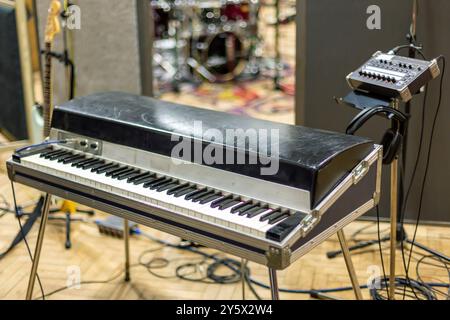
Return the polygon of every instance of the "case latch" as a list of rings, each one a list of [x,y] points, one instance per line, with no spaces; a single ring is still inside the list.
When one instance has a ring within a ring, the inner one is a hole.
[[[367,161],[363,161],[353,170],[352,174],[353,178],[353,184],[357,184],[367,173],[369,169],[369,162]]]

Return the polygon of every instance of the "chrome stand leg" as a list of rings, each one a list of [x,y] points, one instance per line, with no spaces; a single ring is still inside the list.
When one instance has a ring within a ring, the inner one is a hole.
[[[38,268],[44,237],[46,225],[48,220],[50,201],[51,203],[51,195],[46,193],[44,204],[42,208],[41,220],[34,254],[31,271],[28,284],[26,296],[26,300],[31,300],[32,298]]]
[[[389,295],[388,295],[391,300],[395,300],[395,293],[396,285],[395,281],[396,275],[396,266],[395,268],[396,260],[397,238],[397,221],[398,199],[398,157],[391,164],[390,193],[390,220],[391,224],[390,237],[390,261],[389,284]]]
[[[355,296],[357,300],[362,300],[363,298],[359,284],[351,257],[348,247],[346,239],[344,234],[343,229],[342,229],[337,232],[338,237],[341,247],[343,255],[346,265],[351,282],[354,290]]]
[[[246,270],[247,262],[245,259],[241,259],[241,274],[242,292],[242,300],[246,300],[245,295],[246,276]]]
[[[125,253],[125,281],[128,282],[130,281],[130,260],[129,241],[130,230],[129,227],[129,221],[126,219],[124,219],[124,233]]]
[[[277,274],[275,269],[269,268],[269,272],[270,282],[271,292],[272,300],[279,300],[279,294],[278,287]]]

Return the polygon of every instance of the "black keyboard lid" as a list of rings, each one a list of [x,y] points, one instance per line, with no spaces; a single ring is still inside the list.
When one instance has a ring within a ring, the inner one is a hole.
[[[260,164],[235,164],[209,164],[215,168],[310,191],[312,207],[319,201],[348,173],[373,150],[373,142],[364,138],[327,131],[260,120],[244,116],[240,116],[167,102],[147,97],[118,92],[105,92],[78,98],[55,107],[52,120],[52,127],[58,129],[109,142],[149,151],[170,157],[174,147],[180,141],[172,141],[172,135],[191,137],[205,148],[211,142],[210,138],[202,136],[208,129],[215,129],[222,133],[225,139],[227,129],[241,129],[245,131],[249,129],[264,130],[270,138],[271,130],[278,130],[279,142],[274,148],[268,145],[247,141],[245,148],[238,148],[235,141],[223,141],[223,146],[228,150],[232,150],[236,160],[237,155],[256,153],[264,155],[279,156],[279,169],[275,175],[261,175],[261,168],[271,166]],[[194,131],[195,122],[201,122],[202,130]],[[224,158],[228,152],[224,151]]]

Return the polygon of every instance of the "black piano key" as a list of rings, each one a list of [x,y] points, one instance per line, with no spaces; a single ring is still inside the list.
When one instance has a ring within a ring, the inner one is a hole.
[[[281,209],[275,209],[277,210],[273,210],[267,213],[260,217],[260,221],[263,222],[270,219],[274,216],[277,216],[279,214],[280,210]]]
[[[179,184],[175,182],[171,182],[162,186],[160,186],[155,190],[158,192],[163,192],[175,187],[175,186],[179,185]]]
[[[258,206],[258,207],[251,209],[245,212],[245,213],[247,216],[247,218],[253,218],[267,211],[268,210],[267,208],[263,208]]]
[[[73,162],[77,161],[81,159],[85,159],[85,156],[80,154],[76,155],[75,155],[72,157],[67,158],[62,161],[63,164],[69,164]]]
[[[238,210],[237,212],[239,216],[243,216],[247,214],[250,210],[257,208],[259,208],[259,206],[258,205],[250,204],[248,205],[247,205]]]
[[[112,175],[111,177],[114,179],[115,179],[124,174],[130,173],[134,171],[134,169],[133,168],[129,168],[123,171],[119,172],[118,172]]]
[[[234,206],[242,202],[239,200],[232,200],[227,202],[226,202],[219,206],[219,210],[225,210]]]
[[[99,170],[101,170],[109,168],[115,164],[112,163],[105,163],[104,165],[100,165],[92,168],[91,171],[91,172],[96,173],[98,173]]]
[[[136,174],[129,177],[128,176],[127,183],[131,183],[142,178],[145,178],[151,175],[149,172],[141,172],[138,169],[139,173]]]
[[[266,232],[266,237],[267,239],[281,242],[296,228],[307,215],[307,214],[301,212],[297,212],[284,220],[275,225]]]
[[[155,190],[160,187],[165,186],[165,185],[173,182],[175,181],[169,178],[165,178],[164,180],[157,182],[153,183],[151,187],[150,186],[150,190]]]
[[[174,195],[174,197],[178,198],[193,192],[197,190],[195,187],[189,186],[188,187],[178,190]]]
[[[197,195],[199,195],[203,193],[208,189],[205,188],[201,188],[203,189],[194,189],[196,190],[189,193],[185,196],[185,200],[189,201],[190,200],[194,199]]]
[[[225,196],[216,200],[211,203],[211,208],[215,208],[221,205],[223,201],[224,202],[227,201],[231,199],[232,199],[233,196],[231,194],[227,196]]]
[[[289,217],[289,213],[287,212],[280,212],[270,218],[268,223],[271,225],[273,225],[279,222],[280,222],[286,218]]]
[[[174,187],[169,190],[168,190],[167,194],[169,195],[173,195],[174,194],[178,191],[182,189],[184,189],[188,187],[189,187],[189,183],[183,183],[185,184],[178,185]]]
[[[144,184],[145,186],[145,184],[153,181],[157,179],[158,179],[156,175],[154,174],[153,174],[149,176],[138,180],[136,180],[132,183],[135,185],[139,185]]]
[[[131,178],[131,177],[136,176],[141,174],[141,170],[136,169],[132,169],[132,171],[128,173],[122,173],[122,174],[118,176],[118,180],[120,181]]]
[[[83,164],[87,162],[92,160],[92,158],[90,158],[82,157],[84,158],[74,161],[71,162],[71,166],[74,167],[78,165],[79,164]]]
[[[146,183],[145,183],[143,187],[146,188],[151,188],[153,185],[161,183],[163,180],[164,182],[166,178],[164,177],[159,177],[159,178],[155,176],[152,180]]]
[[[243,209],[247,208],[248,210],[248,206],[253,204],[251,200],[244,202],[238,206],[234,207],[231,211],[231,213],[241,212],[241,210],[242,210],[246,211]]]
[[[97,161],[97,159],[95,158],[91,158],[91,159],[85,162],[80,163],[75,166],[75,167],[80,168],[81,168],[85,165],[93,163]]]
[[[52,161],[58,160],[72,153],[69,153],[71,152],[65,151],[62,153],[56,154],[49,157],[48,159]]]
[[[71,152],[68,152],[70,153],[62,157],[61,157],[56,161],[59,163],[61,163],[66,160],[73,157],[78,156],[78,155]]]
[[[141,181],[152,177],[154,174],[147,172],[138,176],[131,178],[127,180],[128,183],[132,183],[136,185],[141,183]]]
[[[98,159],[97,160],[91,163],[85,164],[81,167],[84,170],[88,170],[100,165],[104,165],[106,161]]]
[[[56,156],[58,156],[63,154],[67,151],[63,150],[59,150],[54,153],[50,154],[49,154],[43,157],[46,159],[51,159],[55,157]]]
[[[120,167],[113,169],[107,171],[105,175],[107,176],[105,177],[111,177],[116,174],[119,173],[121,173],[125,171],[126,170],[128,170],[128,167],[124,166],[126,167],[122,167],[118,166]]]
[[[197,195],[193,198],[191,199],[193,203],[199,202],[205,198],[210,196],[210,195],[214,194],[214,191],[210,190],[211,191],[206,191],[202,193]]]
[[[222,195],[220,194],[213,194],[215,195],[211,195],[205,198],[199,202],[202,205],[207,204],[217,199],[222,197]]]
[[[94,171],[95,172],[98,174],[102,174],[118,168],[119,168],[119,166],[118,164],[110,163]]]
[[[43,158],[48,155],[50,155],[60,150],[56,150],[50,149],[48,150],[46,150],[40,154],[40,157]]]
[[[57,154],[61,152],[63,150],[58,149],[56,150],[51,150],[53,151],[43,153],[41,156],[42,157],[46,159],[47,159],[51,156],[55,154]]]

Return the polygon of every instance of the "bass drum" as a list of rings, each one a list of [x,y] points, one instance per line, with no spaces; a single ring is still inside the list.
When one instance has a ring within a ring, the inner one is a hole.
[[[192,47],[192,56],[215,77],[217,82],[223,82],[233,80],[243,72],[249,57],[249,52],[248,47],[242,39],[236,34],[232,32],[223,32],[215,34],[203,35],[193,40]]]

